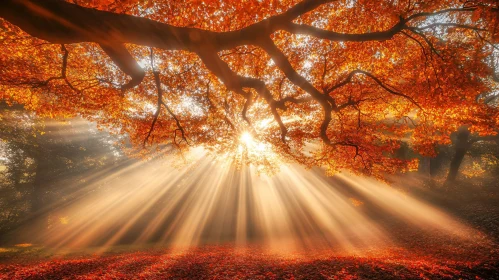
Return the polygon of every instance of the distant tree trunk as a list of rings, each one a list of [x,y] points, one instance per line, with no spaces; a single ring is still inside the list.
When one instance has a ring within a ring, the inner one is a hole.
[[[430,157],[422,156],[419,161],[418,169],[418,173],[423,176],[427,179],[433,179],[433,177],[437,174],[441,167],[443,158],[445,157],[444,153],[440,152],[441,148],[437,148],[437,155],[434,157]]]
[[[441,170],[442,162],[445,156],[441,149],[439,150],[441,151],[437,151],[437,156],[433,158],[430,159],[430,169],[429,171],[432,178]]]
[[[431,158],[429,157],[424,157],[424,156],[420,158],[418,168],[418,173],[423,176],[426,178],[424,179],[428,179],[430,178],[431,164]]]
[[[43,160],[40,156],[37,161],[37,165],[36,172],[33,184],[32,196],[31,201],[31,212],[34,216],[35,215],[40,212],[43,207],[43,198],[44,190],[43,192],[44,179],[45,175],[44,174],[46,169],[44,166]]]
[[[30,235],[26,237],[33,243],[39,243],[41,240],[41,236],[46,230],[48,226],[48,220],[46,200],[46,193],[48,184],[50,181],[50,175],[51,167],[49,159],[49,154],[46,150],[45,146],[39,142],[39,146],[35,160],[37,165],[32,187],[31,198],[31,207],[29,217],[26,225],[29,227]]]
[[[455,152],[452,158],[450,165],[449,172],[447,177],[446,182],[454,182],[457,177],[460,166],[465,155],[470,147],[470,142],[469,140],[470,136],[470,132],[467,126],[463,126],[458,129],[457,134],[457,138],[454,144]]]
[[[16,222],[16,215],[11,214],[16,211],[19,206],[17,205],[18,201],[15,199],[3,200],[0,209],[3,213],[1,213],[0,218],[0,245],[3,241],[2,242],[2,237],[11,229],[12,224]],[[22,176],[24,171],[21,167],[14,163],[11,167],[12,178],[11,176],[13,187],[16,189],[18,189],[21,183]],[[14,158],[20,157],[19,149],[14,152],[16,155]]]

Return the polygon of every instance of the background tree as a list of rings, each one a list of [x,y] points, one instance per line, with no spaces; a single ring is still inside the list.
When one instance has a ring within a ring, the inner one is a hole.
[[[272,154],[306,164],[326,166],[331,174],[342,168],[374,175],[410,167],[410,161],[393,157],[402,139],[409,137],[412,148],[422,155],[434,155],[434,145],[450,143],[449,135],[463,124],[469,125],[472,132],[483,136],[493,134],[498,121],[497,110],[477,101],[477,96],[497,90],[497,75],[494,71],[498,49],[498,7],[496,1],[349,1],[306,0],[300,1],[118,1],[7,0],[0,3],[0,16],[2,20],[0,65],[2,69],[0,93],[8,102],[21,104],[43,116],[72,116],[78,114],[107,126],[117,133],[127,134],[137,149],[144,152],[167,146],[183,149],[197,144],[222,153],[235,150],[231,155],[243,162],[267,163]],[[241,145],[240,137],[250,133],[257,146]],[[246,150],[244,158],[237,154]]]
[[[49,224],[51,214],[54,210],[72,202],[80,197],[83,190],[89,192],[84,187],[99,179],[99,171],[104,165],[108,168],[117,163],[121,163],[120,152],[112,145],[113,139],[108,134],[99,132],[87,122],[77,119],[62,121],[40,119],[25,110],[20,106],[11,107],[1,104],[0,111],[2,118],[0,129],[0,138],[2,145],[0,149],[1,158],[0,183],[0,238],[5,234],[20,226],[28,226],[32,231],[27,232],[43,232]],[[30,235],[28,240],[35,242],[34,235]]]
[[[491,135],[483,136],[471,133],[467,125],[464,125],[459,127],[457,131],[451,134],[451,138],[453,145],[453,151],[448,174],[446,179],[447,183],[451,183],[455,181],[458,175],[460,167],[465,156],[477,142],[491,142],[487,145],[488,149],[483,147],[483,143],[477,150],[482,150],[482,153],[477,153],[484,155],[491,154],[484,151],[499,148],[499,136],[496,131],[495,135]],[[499,96],[497,92],[488,92],[478,97],[478,101],[483,101],[486,105],[496,109],[498,108],[497,99]],[[496,147],[491,147],[490,143],[495,143]],[[494,153],[491,153],[492,157]]]

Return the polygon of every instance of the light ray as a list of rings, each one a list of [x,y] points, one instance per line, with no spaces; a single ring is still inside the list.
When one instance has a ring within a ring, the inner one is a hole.
[[[244,166],[239,169],[229,164],[220,164],[204,151],[198,150],[187,156],[193,159],[182,168],[173,167],[168,159],[159,158],[146,162],[141,161],[125,165],[117,170],[111,169],[93,180],[92,184],[78,191],[80,198],[68,205],[62,205],[57,208],[58,217],[64,217],[67,222],[52,225],[44,235],[46,242],[56,249],[98,246],[97,253],[101,253],[114,245],[126,243],[142,244],[149,243],[182,249],[208,244],[235,244],[243,249],[252,244],[264,244],[272,253],[285,255],[327,248],[332,249],[338,254],[362,255],[391,246],[396,246],[397,242],[379,221],[387,217],[397,219],[411,227],[436,230],[444,234],[459,237],[469,233],[469,229],[444,212],[377,181],[348,174],[341,174],[332,178],[324,176],[324,171],[318,169],[306,170],[296,165],[283,165],[279,173],[273,175],[259,174],[254,166]],[[254,139],[246,139],[250,144]]]

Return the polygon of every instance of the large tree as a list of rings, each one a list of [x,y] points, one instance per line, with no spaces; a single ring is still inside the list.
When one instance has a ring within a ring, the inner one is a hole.
[[[432,155],[434,145],[450,143],[449,134],[465,123],[472,131],[484,135],[493,133],[498,121],[498,112],[476,98],[497,90],[497,75],[493,68],[498,61],[498,5],[495,1],[421,0],[378,1],[362,0],[301,0],[260,1],[194,0],[187,1],[31,0],[2,0],[0,4],[1,31],[0,36],[0,97],[11,103],[20,103],[42,115],[67,116],[78,114],[106,125],[117,132],[129,135],[132,143],[141,151],[170,147],[181,149],[200,145],[223,154],[232,154],[238,160],[267,162],[272,155],[295,160],[303,164],[326,166],[331,172],[346,169],[372,174],[408,167],[409,162],[392,156],[402,141],[409,141],[414,149],[424,155]]]

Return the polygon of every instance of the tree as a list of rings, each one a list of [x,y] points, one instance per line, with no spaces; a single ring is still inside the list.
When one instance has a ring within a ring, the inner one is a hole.
[[[118,151],[111,143],[116,140],[106,134],[93,129],[89,123],[79,119],[62,121],[40,119],[25,110],[20,106],[8,107],[0,102],[0,114],[2,118],[0,125],[0,167],[0,231],[0,240],[7,234],[16,236],[23,231],[13,232],[16,228],[28,226],[31,231],[42,232],[46,229],[53,211],[69,203],[81,198],[83,190],[90,192],[89,185],[104,176],[101,171],[104,166],[109,167],[119,163],[122,167]],[[30,234],[28,240],[35,241],[36,237]]]
[[[409,167],[411,162],[393,157],[402,139],[409,137],[411,146],[422,155],[433,155],[435,144],[450,144],[449,135],[463,124],[469,125],[472,132],[482,135],[493,134],[498,121],[498,111],[477,101],[477,96],[497,90],[496,66],[499,39],[498,16],[499,9],[496,1],[415,1],[321,0],[245,1],[201,0],[181,1],[5,0],[0,3],[2,26],[0,95],[10,103],[20,103],[42,115],[55,116],[71,116],[77,114],[112,128],[115,132],[129,135],[133,145],[144,153],[163,147],[173,147],[182,150],[191,146],[202,146],[223,154],[229,153],[239,162],[267,163],[271,157],[291,159],[306,165],[326,166],[329,172],[346,169],[374,175]]]
[[[495,142],[496,148],[499,143],[499,139],[498,134],[490,136],[481,137],[477,135],[471,135],[471,134],[467,126],[462,126],[450,137],[453,141],[454,153],[451,160],[448,174],[446,180],[447,183],[453,183],[456,179],[459,173],[459,169],[462,163],[465,156],[470,150],[475,143],[480,142]],[[484,152],[483,155],[488,155],[489,153]]]
[[[496,145],[499,144],[499,134],[495,133],[495,135],[479,136],[481,135],[471,135],[468,126],[464,125],[459,127],[457,131],[451,134],[451,139],[453,143],[454,149],[453,155],[450,164],[450,166],[446,181],[448,183],[453,183],[456,179],[458,175],[461,164],[465,156],[475,143],[479,142],[488,141],[496,142]],[[479,95],[479,100],[483,100],[486,105],[497,109],[497,99],[499,96],[498,92],[493,92],[480,96]],[[494,79],[498,79],[495,76]]]

